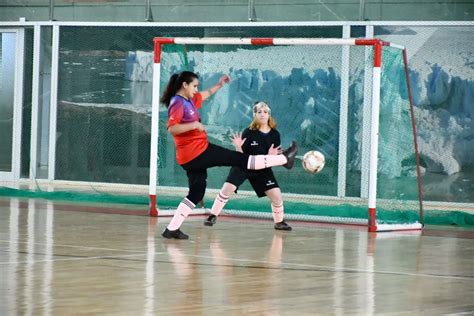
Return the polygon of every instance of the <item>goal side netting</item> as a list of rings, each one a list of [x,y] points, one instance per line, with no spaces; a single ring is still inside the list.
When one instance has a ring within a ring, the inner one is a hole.
[[[252,106],[255,101],[263,100],[269,103],[285,148],[295,139],[299,146],[298,161],[291,171],[277,166],[273,170],[285,200],[285,219],[367,225],[370,232],[405,229],[420,229],[423,225],[423,212],[415,128],[405,48],[375,39],[321,39],[299,38],[274,39],[262,38],[155,38],[154,55],[149,195],[151,216],[166,213],[156,207],[161,197],[185,194],[188,185],[185,171],[176,163],[173,139],[167,131],[167,109],[159,104],[159,98],[171,75],[186,70],[198,73],[201,91],[215,84],[224,73],[231,77],[230,83],[205,102],[200,112],[210,142],[232,149],[229,137],[233,131],[242,131],[252,120]],[[244,183],[228,203],[224,212],[231,215],[271,218],[270,202],[267,198],[258,199],[248,183]],[[229,170],[228,166],[208,169],[208,189],[201,207],[210,208],[214,197],[225,181]],[[306,151],[317,150],[325,155],[326,165],[319,174],[310,174],[302,168],[301,159]]]

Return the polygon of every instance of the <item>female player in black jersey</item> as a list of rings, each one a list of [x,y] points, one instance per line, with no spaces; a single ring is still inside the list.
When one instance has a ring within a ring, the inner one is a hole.
[[[271,168],[256,170],[248,170],[233,166],[221,190],[216,197],[211,210],[211,215],[203,222],[207,226],[213,226],[216,222],[217,217],[224,207],[229,198],[247,178],[252,186],[258,197],[268,196],[271,202],[272,213],[274,221],[274,229],[289,231],[293,229],[283,220],[284,212],[282,195],[279,187]],[[276,123],[271,114],[271,110],[268,104],[264,102],[257,102],[253,107],[253,119],[248,128],[245,129],[242,134],[234,134],[232,138],[236,150],[251,155],[276,155],[282,153],[280,142],[280,135],[276,128]]]

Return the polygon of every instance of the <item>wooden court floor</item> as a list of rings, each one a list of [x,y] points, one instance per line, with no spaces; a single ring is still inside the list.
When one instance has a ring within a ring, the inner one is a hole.
[[[159,235],[171,218],[149,218],[136,206],[125,208],[116,206],[68,204],[64,202],[1,198],[0,206],[0,315],[474,315],[474,230],[436,226],[426,227],[423,232],[407,232],[368,234],[364,228],[292,222],[293,232],[274,231],[271,221],[221,217],[215,227],[202,226],[203,216],[189,217],[182,230],[190,235],[190,240],[165,240]]]

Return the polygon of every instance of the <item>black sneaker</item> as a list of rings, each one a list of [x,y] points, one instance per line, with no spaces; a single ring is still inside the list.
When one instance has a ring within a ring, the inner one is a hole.
[[[275,223],[274,228],[275,230],[279,230],[290,231],[292,230],[292,227],[288,225],[285,221],[281,221],[283,222]]]
[[[296,155],[298,151],[298,147],[295,141],[292,141],[290,147],[283,151],[283,155],[287,158],[287,163],[282,166],[286,168],[289,169],[290,169],[293,167]]]
[[[179,230],[181,229],[173,230],[174,231],[169,230],[167,228],[163,231],[162,235],[164,238],[171,239],[187,239],[190,237]]]
[[[204,225],[207,226],[213,226],[216,222],[217,216],[212,214],[208,218],[204,220]]]

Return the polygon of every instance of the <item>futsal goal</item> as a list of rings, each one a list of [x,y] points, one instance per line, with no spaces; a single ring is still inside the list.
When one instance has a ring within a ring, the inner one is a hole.
[[[413,229],[421,229],[423,225],[423,210],[420,178],[422,170],[419,163],[414,110],[409,82],[406,50],[403,46],[377,39],[331,38],[231,38],[227,37],[181,38],[156,37],[154,41],[154,55],[149,188],[150,216],[157,216],[161,192],[181,191],[188,187],[185,172],[176,164],[173,142],[166,128],[166,107],[160,107],[159,101],[162,89],[172,74],[185,70],[196,72],[200,78],[200,90],[204,90],[216,83],[221,74],[229,74],[231,82],[203,104],[201,115],[210,141],[232,149],[228,136],[234,131],[242,131],[252,120],[251,108],[255,101],[264,100],[270,104],[284,148],[294,139],[299,145],[299,159],[309,150],[319,150],[326,156],[326,167],[316,175],[307,173],[298,162],[292,170],[273,168],[284,196],[286,218],[291,219],[367,225],[370,232]],[[250,187],[244,185],[235,199],[231,198],[225,211],[230,215],[270,217],[268,202],[255,199]],[[206,198],[211,201],[226,179],[229,168],[219,167],[208,170],[208,188],[213,193]]]

